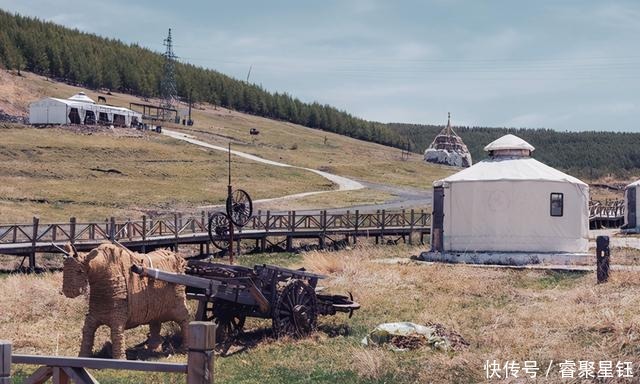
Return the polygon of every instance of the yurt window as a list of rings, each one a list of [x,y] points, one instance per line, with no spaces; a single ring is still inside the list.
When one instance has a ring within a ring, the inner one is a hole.
[[[550,212],[551,216],[558,217],[564,216],[563,215],[563,193],[551,193],[550,198]]]

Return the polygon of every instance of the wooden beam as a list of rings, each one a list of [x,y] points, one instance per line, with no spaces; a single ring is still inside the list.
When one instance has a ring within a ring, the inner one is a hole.
[[[76,384],[100,384],[89,372],[82,368],[77,368],[66,367],[62,368],[69,378]]]
[[[36,246],[38,238],[38,234],[39,218],[35,216],[33,217],[32,248],[29,257],[29,269],[33,271],[34,269],[35,271],[36,263],[35,257],[36,255]]]
[[[216,326],[211,322],[202,322],[198,321],[189,323],[188,344],[187,384],[206,384],[213,383],[214,375],[214,363],[215,332]]]
[[[69,384],[69,378],[68,376],[62,368],[58,367],[53,367],[53,384]],[[79,384],[81,383],[76,383]]]
[[[53,368],[46,366],[42,366],[37,369],[32,375],[23,382],[23,384],[41,384],[46,382],[53,374]],[[15,364],[15,359],[14,361]],[[15,358],[15,354],[14,357]]]
[[[155,362],[134,361],[93,358],[65,357],[59,357],[32,355],[12,354],[12,364],[25,364],[42,365],[52,367],[65,367],[95,369],[114,369],[140,371],[148,371],[186,373],[186,364]]]

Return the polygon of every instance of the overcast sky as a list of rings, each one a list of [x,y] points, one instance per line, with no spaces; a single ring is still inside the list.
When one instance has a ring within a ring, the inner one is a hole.
[[[482,1],[478,0],[386,1],[377,0],[269,1],[150,1],[0,0],[2,9],[53,21],[71,27],[162,51],[168,27],[173,29],[175,52],[183,61],[210,68],[243,80],[252,65],[250,80],[272,91],[286,92],[305,101],[327,103],[363,118],[377,121],[443,124],[449,110],[455,125],[485,126],[544,127],[559,130],[615,130],[640,131],[640,1]]]

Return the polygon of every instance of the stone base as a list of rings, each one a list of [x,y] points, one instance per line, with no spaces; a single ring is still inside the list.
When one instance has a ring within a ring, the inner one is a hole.
[[[517,265],[515,266],[542,264],[559,265],[583,265],[592,263],[594,255],[586,253],[527,253],[505,252],[482,252],[474,253],[452,252],[429,252],[420,253],[419,258],[425,261],[452,263],[477,264],[500,265]]]

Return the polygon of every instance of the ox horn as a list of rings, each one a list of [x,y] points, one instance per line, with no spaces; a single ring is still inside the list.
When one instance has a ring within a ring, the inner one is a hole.
[[[73,257],[78,257],[78,252],[75,246],[71,243],[70,242],[70,246],[73,252]]]
[[[51,241],[51,245],[55,248],[60,252],[63,253],[63,258],[65,259],[71,256],[71,254],[64,249],[52,242]]]

